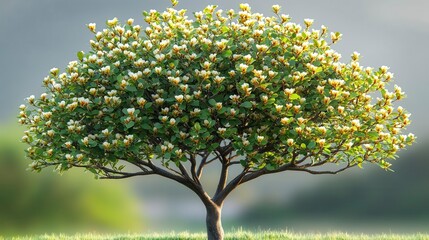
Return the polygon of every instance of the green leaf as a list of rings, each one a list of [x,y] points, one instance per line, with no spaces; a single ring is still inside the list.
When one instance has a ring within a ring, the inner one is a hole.
[[[252,107],[253,106],[251,102],[247,101],[245,102],[244,102],[239,106],[241,107],[248,108],[248,109]]]
[[[369,135],[371,139],[376,139],[380,136],[379,135],[377,132],[373,131],[371,132],[369,132],[368,135]]]
[[[354,135],[358,137],[365,137],[365,133],[363,132],[355,132]]]
[[[134,121],[130,121],[129,123],[125,124],[125,125],[127,129],[132,127],[136,124],[135,123]]]
[[[230,31],[228,30],[230,29],[226,26],[224,26],[221,28],[223,33]]]
[[[94,174],[98,174],[96,170],[93,168],[87,168],[87,170]]]
[[[145,109],[151,108],[150,107],[154,104],[151,102],[147,102],[149,103],[146,103],[144,107],[145,107]]]
[[[224,51],[222,54],[222,56],[227,58],[231,56],[232,55],[232,51],[228,49],[229,50]]]
[[[309,150],[310,149],[314,149],[316,145],[316,142],[314,141],[310,141],[307,146]]]
[[[219,147],[219,143],[213,143],[213,145],[212,143],[210,147],[213,149],[217,149],[215,148]]]
[[[133,92],[137,91],[137,88],[136,87],[132,85],[128,85],[126,88],[128,91]]]
[[[244,160],[240,160],[240,164],[244,167],[248,166],[247,165],[247,162]]]
[[[296,93],[292,94],[289,98],[290,98],[290,100],[300,99],[300,96],[297,94]]]
[[[187,123],[189,121],[189,117],[187,116],[185,116],[181,118],[181,121],[185,123]]]
[[[240,120],[236,119],[232,119],[227,122],[232,126],[237,126],[242,122]]]
[[[190,105],[196,107],[200,106],[199,105],[199,101],[195,100],[193,101],[192,101]]]
[[[358,95],[359,97],[359,94],[355,92],[353,92],[350,94],[350,98],[354,98],[353,99],[357,97]]]
[[[83,51],[79,51],[78,53],[77,51],[77,56],[80,61],[82,61],[84,56],[84,52]]]
[[[217,100],[211,99],[208,101],[210,105],[215,106],[217,102],[215,101]]]
[[[194,125],[194,128],[197,132],[201,130],[201,127],[199,123],[197,121]]]
[[[116,78],[116,80],[120,82],[121,80],[122,82],[123,77],[122,73],[121,75],[120,73]]]
[[[94,147],[97,146],[97,142],[93,140],[89,140],[89,145],[90,147]]]
[[[264,167],[268,170],[271,171],[276,169],[276,166],[275,166],[271,164],[268,164]]]
[[[92,101],[96,104],[99,104],[101,102],[101,98],[96,98]],[[98,111],[95,112],[98,113]]]
[[[323,151],[323,153],[330,154],[331,154],[331,150],[328,148],[324,148]]]

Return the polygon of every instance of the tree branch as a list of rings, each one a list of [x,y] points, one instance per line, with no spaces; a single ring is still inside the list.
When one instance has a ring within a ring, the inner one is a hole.
[[[132,173],[128,172],[124,172],[118,171],[102,166],[92,166],[104,172],[105,176],[101,176],[100,179],[122,179],[137,176],[151,175],[155,173],[146,169],[142,172],[134,172]],[[87,168],[89,166],[85,166],[76,164],[71,164],[75,167],[83,168]],[[115,175],[110,175],[113,174]]]
[[[265,168],[260,170],[254,171],[249,171],[248,167],[244,168],[242,172],[232,180],[224,187],[222,191],[218,192],[217,193],[213,198],[213,201],[220,203],[226,198],[229,193],[242,184],[258,177],[266,174],[279,172],[284,171],[289,167],[293,165],[293,161],[290,162],[292,163],[286,164],[275,170],[270,171],[266,169]]]
[[[191,190],[197,194],[204,203],[210,202],[210,198],[205,192],[202,187],[202,186],[198,185],[194,182],[189,179],[188,179],[181,175],[177,175],[169,172],[155,165],[150,161],[147,163],[154,173],[172,180],[177,182],[187,187]]]
[[[221,160],[222,164],[221,175],[220,174],[218,185],[215,193],[215,197],[217,195],[225,188],[228,175],[229,160],[221,153],[218,154],[216,150],[215,153],[218,157],[220,157],[222,161]]]
[[[148,169],[144,167],[144,165],[138,162],[129,160],[124,160],[124,161],[129,163],[139,168],[144,172],[150,171]]]
[[[178,164],[178,166],[180,171],[184,178],[188,179],[189,181],[193,181],[191,177],[189,175],[186,169],[180,161]]]
[[[322,161],[321,161],[314,163],[313,161],[310,163],[304,165],[298,166],[301,168],[313,167],[320,166],[332,161],[339,152],[343,152],[341,151],[343,150],[337,149],[333,151],[332,151],[330,155],[324,155],[322,152],[322,156],[323,156],[326,158]],[[298,161],[297,164],[304,162],[302,161]]]
[[[153,170],[154,167],[161,169],[162,168],[160,168],[155,165],[149,160],[145,161],[141,160],[136,160],[136,162]],[[182,176],[182,172],[180,172],[174,169],[167,166],[162,165],[168,170],[172,172],[169,174],[180,176]]]
[[[230,161],[228,164],[228,166],[237,165],[242,163],[239,161]],[[233,156],[232,159],[236,157],[234,156]]]
[[[351,164],[349,163],[344,167],[334,171],[324,170],[325,171],[312,170],[307,168],[293,167],[292,167],[287,170],[296,171],[302,171],[307,172],[311,174],[317,175],[322,174],[336,174],[341,172],[356,165],[357,164]]]
[[[226,156],[231,153],[232,153],[234,149],[231,143],[231,141],[229,144],[222,147],[219,147],[219,151],[220,149],[219,153],[224,156]]]
[[[207,165],[216,160],[220,158],[217,156],[215,157],[214,157],[211,159],[207,161],[206,161],[204,165]]]
[[[164,167],[173,173],[178,174],[176,175],[182,176],[182,173],[168,166],[164,166],[163,164]]]
[[[240,185],[243,178],[248,172],[248,168],[244,168],[243,171],[227,184],[224,189],[213,197],[212,199],[216,204],[220,205],[231,192]]]
[[[201,178],[202,171],[204,167],[206,164],[206,162],[208,158],[210,155],[210,154],[208,151],[205,156],[203,156],[200,164],[197,170],[196,175],[198,179],[202,179]]]
[[[155,173],[151,171],[149,172],[143,172],[129,173],[125,173],[121,175],[117,175],[115,176],[107,174],[105,174],[107,175],[99,178],[101,179],[123,179],[132,177],[136,176],[140,176],[151,175]]]
[[[266,174],[269,174],[281,172],[288,170],[290,167],[295,165],[296,155],[294,155],[293,158],[290,163],[285,164],[274,170],[268,170],[265,168],[252,172],[244,177],[241,183],[244,183],[259,177]],[[301,162],[302,162],[310,156],[308,154],[298,161]]]
[[[189,159],[191,163],[191,174],[194,181],[199,185],[201,185],[201,184],[198,177],[197,178],[196,163],[196,159],[194,154],[189,154]]]

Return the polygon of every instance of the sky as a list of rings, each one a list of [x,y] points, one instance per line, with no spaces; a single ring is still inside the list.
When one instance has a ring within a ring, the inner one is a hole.
[[[387,65],[395,75],[394,83],[402,87],[408,97],[400,104],[412,114],[412,123],[408,129],[416,134],[419,139],[429,139],[429,100],[427,92],[429,84],[428,74],[429,36],[429,0],[294,0],[209,0],[180,0],[177,8],[187,8],[189,14],[200,10],[209,4],[219,5],[221,9],[238,8],[239,3],[246,2],[250,4],[253,11],[271,15],[271,5],[276,4],[282,5],[282,13],[289,14],[294,22],[303,23],[304,18],[314,19],[314,27],[327,26],[330,31],[337,31],[343,34],[343,40],[332,47],[343,55],[343,61],[348,61],[350,55],[356,50],[362,55],[361,65],[376,67]],[[0,0],[0,124],[12,123],[18,113],[18,106],[23,103],[25,98],[33,94],[37,96],[43,92],[41,85],[43,79],[53,67],[64,69],[69,61],[77,60],[76,53],[81,50],[88,51],[92,34],[86,28],[87,23],[96,23],[99,30],[107,20],[116,17],[123,22],[130,18],[135,18],[135,24],[144,24],[141,11],[153,9],[161,11],[170,6],[170,0],[124,0],[120,1],[110,0]],[[161,201],[163,195],[158,188],[154,190],[161,198],[152,198],[151,209],[145,208],[154,215],[162,213],[168,204]],[[167,211],[189,212],[196,200],[181,208],[170,207]],[[279,178],[271,177],[254,185],[263,188],[264,184],[273,184]],[[305,181],[309,184],[318,181],[296,176],[288,178],[294,181]],[[284,188],[290,195],[303,185],[291,185]],[[225,212],[240,211],[236,204],[240,201],[234,201]],[[243,201],[249,201],[258,194],[251,191],[244,192],[247,196]],[[280,194],[284,191],[270,194]]]

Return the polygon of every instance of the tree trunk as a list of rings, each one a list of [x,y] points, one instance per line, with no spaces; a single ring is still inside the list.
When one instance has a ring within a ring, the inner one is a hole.
[[[207,234],[208,240],[223,240],[224,238],[224,233],[221,221],[221,214],[222,206],[219,206],[213,203],[211,204],[207,204],[206,207],[207,213],[206,218]]]

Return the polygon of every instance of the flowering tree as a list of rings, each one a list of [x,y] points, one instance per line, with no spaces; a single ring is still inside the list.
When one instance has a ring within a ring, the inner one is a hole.
[[[341,55],[329,47],[341,39],[341,33],[329,33],[325,25],[319,30],[312,29],[313,20],[305,18],[303,26],[291,22],[288,15],[280,14],[278,5],[273,6],[274,16],[266,17],[258,13],[252,13],[248,4],[240,4],[240,12],[216,10],[216,6],[207,6],[203,11],[195,13],[195,20],[188,19],[186,11],[169,8],[164,12],[150,11],[143,14],[148,26],[144,31],[130,19],[123,26],[116,18],[108,21],[105,29],[97,33],[95,24],[89,24],[88,28],[95,33],[90,53],[78,52],[78,61],[71,62],[63,73],[54,67],[43,82],[47,92],[36,99],[33,95],[28,98],[28,107],[22,104],[19,121],[29,128],[22,140],[30,145],[26,153],[33,162],[30,167],[36,171],[54,165],[59,172],[75,167],[85,168],[101,178],[116,179],[148,175],[158,175],[174,180],[195,192],[207,209],[207,222],[208,239],[222,239],[221,210],[225,199],[238,186],[264,175],[287,171],[300,171],[315,174],[334,174],[367,162],[377,164],[384,169],[389,169],[390,164],[387,160],[393,158],[398,150],[413,142],[414,135],[401,135],[401,131],[410,123],[408,113],[401,107],[394,108],[392,103],[403,98],[404,94],[397,85],[391,93],[386,87],[393,77],[387,67],[363,68],[359,63],[359,54],[355,52],[347,63],[340,62]],[[204,168],[216,161],[221,164],[217,189],[211,197],[201,183]],[[241,172],[235,176],[229,176],[230,167],[241,167]]]

